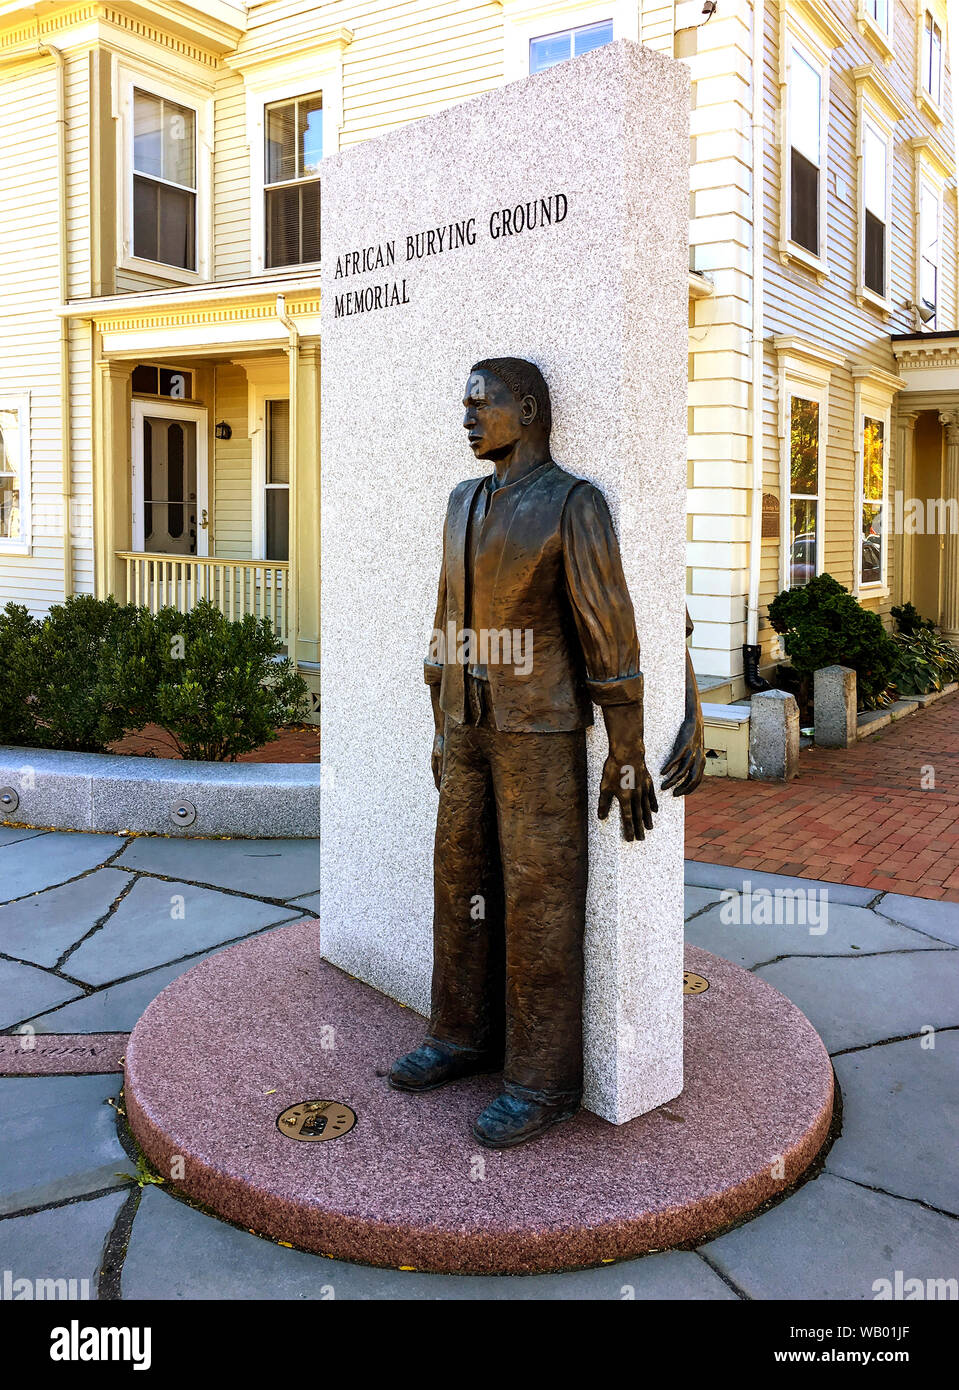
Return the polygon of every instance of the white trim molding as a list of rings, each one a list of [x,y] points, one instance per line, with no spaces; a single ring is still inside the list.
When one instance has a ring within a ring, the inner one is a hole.
[[[940,404],[947,393],[959,393],[959,331],[950,334],[927,336],[912,335],[903,339],[892,338],[892,349],[898,363],[908,401],[917,392],[934,392]]]
[[[11,392],[1,391],[0,396],[0,411],[14,413],[17,419],[16,436],[16,461],[19,497],[18,501],[20,520],[18,537],[0,537],[0,558],[12,555],[30,555],[32,551],[32,513],[31,424],[30,391]],[[4,435],[5,449],[11,448],[11,441]]]

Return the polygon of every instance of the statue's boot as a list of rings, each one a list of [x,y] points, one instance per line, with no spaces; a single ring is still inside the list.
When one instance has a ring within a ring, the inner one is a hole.
[[[575,1115],[579,1106],[568,1101],[549,1103],[519,1098],[504,1092],[489,1104],[472,1125],[472,1133],[479,1142],[488,1148],[507,1148],[528,1142],[540,1136],[554,1125]]]
[[[474,1050],[427,1039],[421,1046],[394,1062],[388,1077],[389,1085],[394,1089],[410,1092],[425,1092],[459,1079],[496,1070],[502,1065],[502,1060]]]

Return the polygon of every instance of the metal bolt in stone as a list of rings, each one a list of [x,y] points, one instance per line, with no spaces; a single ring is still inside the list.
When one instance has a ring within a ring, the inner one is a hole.
[[[197,818],[197,813],[195,805],[187,800],[172,804],[171,813],[171,818],[176,825],[187,826],[194,824]]]
[[[16,791],[10,787],[0,788],[0,803],[6,812],[12,812],[17,810],[19,806],[19,797]]]

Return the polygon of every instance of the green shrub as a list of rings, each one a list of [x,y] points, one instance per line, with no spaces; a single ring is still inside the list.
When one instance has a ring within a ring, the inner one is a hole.
[[[127,711],[105,679],[104,665],[120,642],[124,631],[134,623],[140,610],[130,606],[121,607],[113,598],[101,600],[89,595],[75,595],[51,609],[30,640],[28,674],[34,699],[37,745],[50,748],[101,752],[127,729]]]
[[[959,651],[952,643],[936,634],[930,627],[922,626],[910,632],[901,632],[892,639],[896,649],[896,663],[892,672],[892,681],[902,696],[919,695],[939,690],[951,682],[959,679]]]
[[[29,700],[31,693],[30,645],[39,626],[24,606],[9,602],[0,613],[0,744],[30,745],[35,739],[35,724],[32,705]]]
[[[896,657],[896,646],[885,631],[878,613],[864,609],[852,595],[829,574],[813,577],[806,585],[781,592],[769,606],[770,621],[776,632],[782,635],[787,653],[800,677],[806,706],[813,673],[820,668],[838,664],[856,669],[860,707],[879,701],[889,684]]]
[[[934,621],[923,618],[910,601],[900,607],[892,607],[891,614],[896,622],[898,633],[909,635],[922,630],[933,631],[935,627]]]
[[[212,602],[202,601],[188,615],[167,607],[155,615],[143,614],[127,628],[109,666],[108,684],[113,702],[126,702],[129,729],[154,721],[170,733],[183,757],[205,760],[231,760],[276,738],[276,729],[305,715],[306,685],[290,660],[280,659],[281,645],[268,621],[247,615],[240,621],[229,621]]]

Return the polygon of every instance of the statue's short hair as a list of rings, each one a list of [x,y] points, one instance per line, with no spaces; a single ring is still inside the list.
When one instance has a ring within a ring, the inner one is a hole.
[[[482,359],[470,368],[470,374],[481,371],[493,373],[508,388],[518,400],[529,394],[536,401],[539,418],[542,422],[548,436],[551,429],[551,405],[549,389],[540,369],[528,360],[512,357]]]

